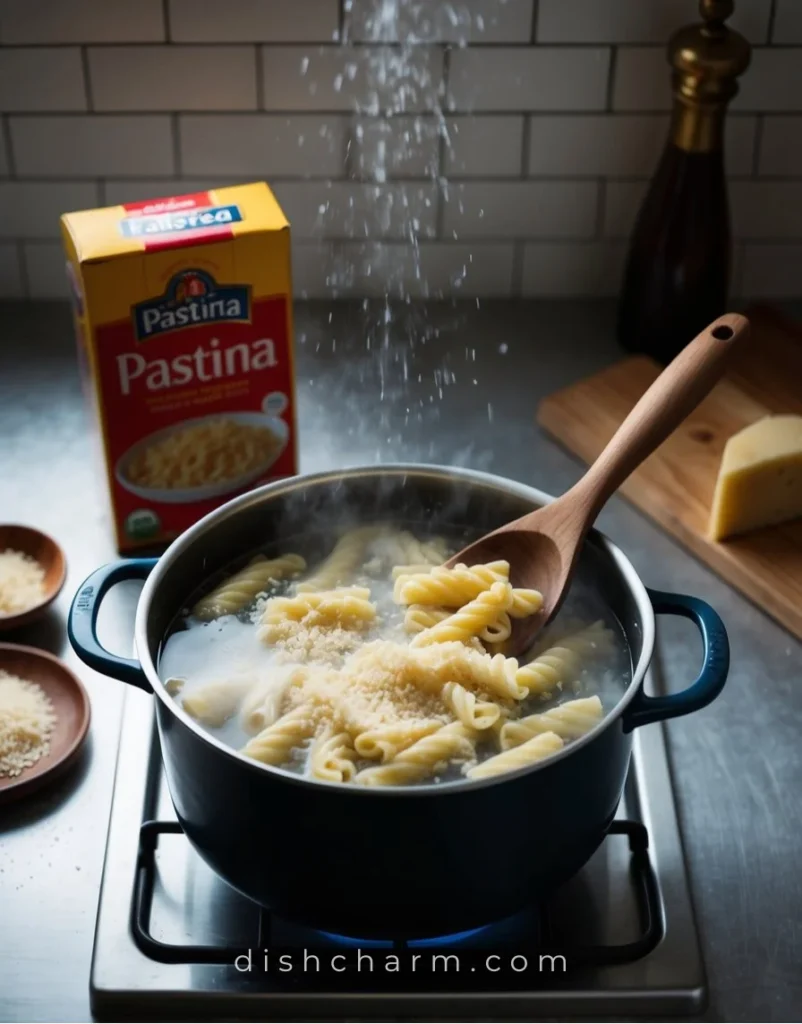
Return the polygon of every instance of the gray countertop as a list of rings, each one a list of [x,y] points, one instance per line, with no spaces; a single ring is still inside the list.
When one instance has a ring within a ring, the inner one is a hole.
[[[64,656],[85,682],[92,701],[92,728],[84,756],[70,775],[30,800],[0,808],[0,1020],[87,1020],[89,967],[120,723],[123,685],[90,672],[68,650],[64,620],[72,595],[89,571],[116,556],[89,417],[84,409],[68,308],[55,304],[4,306],[0,316],[0,522],[26,522],[54,534],[66,549],[69,570],[66,588],[47,621],[1,638],[38,645]],[[686,854],[711,989],[707,1020],[795,1020],[802,1014],[802,814],[802,698],[801,645],[618,498],[603,513],[599,526],[625,549],[648,585],[703,596],[719,610],[730,630],[733,657],[730,679],[720,700],[702,712],[667,725]],[[533,417],[539,398],[620,356],[613,339],[613,309],[606,303],[508,303],[403,308],[379,328],[375,308],[300,306],[296,319],[302,470],[401,460],[466,465],[529,482],[553,493],[563,492],[579,475],[582,468],[537,430]],[[661,622],[659,657],[669,686],[684,687],[694,675],[700,650],[689,626],[672,621]],[[112,649],[129,652],[136,591],[119,587],[103,608],[100,633]]]

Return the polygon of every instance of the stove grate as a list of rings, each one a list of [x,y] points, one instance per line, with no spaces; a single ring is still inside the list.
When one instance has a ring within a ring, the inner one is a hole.
[[[614,820],[607,834],[627,836],[630,855],[629,869],[638,908],[640,934],[634,941],[615,945],[584,945],[565,943],[559,939],[546,905],[538,912],[539,926],[538,947],[550,956],[563,955],[572,968],[609,966],[635,962],[653,951],[665,934],[658,888],[650,857],[648,832],[643,824],[630,820]],[[135,880],[131,910],[131,929],[137,945],[150,960],[166,964],[230,964],[247,950],[239,947],[166,943],[151,934],[151,915],[157,870],[156,857],[159,836],[166,834],[184,834],[179,822],[150,820],[141,824]],[[253,946],[262,949],[271,944],[274,917],[269,910],[255,906],[257,917]],[[416,942],[396,940],[385,945],[396,950],[415,949]],[[453,945],[443,942],[442,949],[462,948],[458,937],[452,937]],[[309,935],[323,939],[325,934],[308,929]]]

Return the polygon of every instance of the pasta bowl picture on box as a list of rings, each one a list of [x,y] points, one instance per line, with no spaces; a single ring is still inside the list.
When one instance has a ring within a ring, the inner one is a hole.
[[[289,441],[289,429],[284,419],[256,412],[228,412],[182,421],[149,435],[130,448],[118,461],[115,470],[116,479],[127,491],[147,501],[174,504],[187,504],[232,494],[251,485],[267,472],[282,454]]]
[[[195,524],[158,559],[130,559],[104,566],[86,580],[70,608],[69,635],[77,654],[94,669],[153,693],[166,776],[180,825],[201,856],[220,876],[249,898],[291,920],[357,937],[428,936],[464,931],[507,916],[571,878],[595,852],[613,821],[626,776],[634,728],[696,711],[713,701],[725,683],[729,659],[726,632],[716,612],[695,598],[647,590],[624,553],[596,530],[585,539],[570,594],[558,615],[520,662],[503,654],[511,621],[538,608],[538,592],[514,590],[506,562],[445,570],[438,565],[468,541],[553,499],[535,488],[483,473],[419,465],[393,465],[319,474],[272,483],[233,500]],[[703,639],[703,668],[687,691],[647,697],[642,684],[654,648],[655,614],[677,614],[695,621]],[[97,640],[96,621],[104,596],[116,582],[145,579],[134,626],[135,659],[113,656]],[[516,870],[487,871],[502,858]]]

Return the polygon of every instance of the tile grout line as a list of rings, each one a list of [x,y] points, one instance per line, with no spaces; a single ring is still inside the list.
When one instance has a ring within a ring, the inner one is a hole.
[[[768,22],[767,23],[766,44],[771,45],[773,38],[777,14],[778,10],[779,0],[771,0]]]
[[[524,181],[528,178],[530,169],[530,155],[533,120],[534,115],[530,114],[523,115],[522,136],[521,171],[521,176]]]
[[[0,118],[0,132],[2,132],[2,140],[6,154],[8,170],[8,178],[13,180],[18,178],[16,167],[16,161],[12,143],[12,138],[10,120],[9,114],[3,114]]]
[[[600,241],[604,239],[604,227],[607,198],[607,183],[605,177],[599,177],[597,191],[597,205],[595,229],[591,240]]]
[[[264,105],[266,98],[264,68],[264,47],[256,43],[255,48],[255,76],[256,98],[256,110],[260,112],[264,110]]]
[[[172,40],[171,23],[169,6],[170,0],[162,0],[162,8],[163,24],[165,36],[165,44],[171,44]]]
[[[20,276],[20,280],[22,288],[22,293],[25,298],[32,298],[30,287],[30,277],[28,270],[27,262],[25,258],[25,243],[20,239],[16,244]]]
[[[604,112],[609,114],[613,113],[615,79],[617,70],[618,45],[613,45],[610,49],[610,57],[608,69],[608,76],[606,85],[605,102]]]
[[[88,46],[81,45],[80,50],[84,92],[87,105],[87,112],[94,112],[95,105],[90,71]]]
[[[172,148],[173,167],[174,167],[172,178],[179,179],[182,177],[182,162],[179,113],[175,112],[170,114],[170,128]]]
[[[525,245],[525,241],[521,239],[517,239],[513,241],[513,254],[511,278],[511,297],[518,298],[522,296],[523,288],[524,257]]]
[[[751,175],[752,179],[760,179],[759,170],[765,123],[765,115],[759,113],[756,117],[755,135],[754,137],[752,158]]]

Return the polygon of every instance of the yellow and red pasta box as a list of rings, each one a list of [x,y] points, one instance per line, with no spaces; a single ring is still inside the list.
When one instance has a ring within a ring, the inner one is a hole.
[[[297,473],[289,224],[268,186],[262,182],[63,215],[61,224],[74,303],[80,356],[100,429],[119,551],[164,545],[218,505],[262,483]]]

